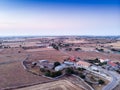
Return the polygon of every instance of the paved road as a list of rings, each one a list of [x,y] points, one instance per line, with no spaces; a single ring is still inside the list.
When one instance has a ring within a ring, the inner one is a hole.
[[[102,90],[112,90],[113,89],[118,85],[120,80],[119,76],[114,74],[113,72],[107,71],[107,72],[112,78],[109,84],[108,83],[105,87],[104,86]],[[119,79],[118,80],[118,78],[119,78]]]

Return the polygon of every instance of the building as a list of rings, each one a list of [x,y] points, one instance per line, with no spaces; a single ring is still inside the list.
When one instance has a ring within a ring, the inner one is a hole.
[[[111,61],[108,59],[99,59],[101,63]]]
[[[108,65],[112,67],[116,67],[118,65],[114,63],[115,62],[109,61],[108,60],[107,65]]]
[[[66,65],[65,64],[61,64],[61,65],[55,67],[55,71],[60,71],[64,69],[65,67],[66,69]]]
[[[75,62],[76,61],[75,57],[71,57],[68,59],[72,62]]]
[[[66,61],[64,61],[64,65],[65,64],[68,66],[74,66],[74,62]]]
[[[54,67],[54,63],[51,63],[47,60],[38,60],[37,65],[38,66],[41,68],[53,69],[52,68]]]
[[[118,70],[118,68],[119,70],[118,65],[111,61],[108,61],[107,63],[109,71],[110,70]]]
[[[81,67],[80,68],[82,67],[83,68],[88,68],[92,65],[90,63],[83,61],[78,61],[75,66],[77,68]]]
[[[97,66],[92,66],[94,65],[90,66],[90,68],[91,70],[99,72],[99,70]]]
[[[55,67],[55,71],[59,71],[69,67],[75,67],[75,63],[73,62],[68,61],[64,61],[64,63],[60,65]]]

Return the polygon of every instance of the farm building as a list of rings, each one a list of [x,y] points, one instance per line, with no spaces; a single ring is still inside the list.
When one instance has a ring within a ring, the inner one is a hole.
[[[106,62],[110,61],[108,60],[110,59],[99,59],[101,63]]]
[[[68,66],[74,66],[74,62],[66,61],[64,61],[64,65],[65,64]]]
[[[45,68],[52,69],[54,67],[54,63],[50,63],[48,60],[40,60],[37,62],[37,66],[39,66],[41,68]]]
[[[66,69],[66,65],[65,64],[61,64],[61,65],[55,67],[55,71],[59,71],[64,69],[65,67]]]
[[[84,68],[88,68],[92,65],[90,63],[83,61],[78,61],[75,66],[76,66],[76,68],[82,67]]]

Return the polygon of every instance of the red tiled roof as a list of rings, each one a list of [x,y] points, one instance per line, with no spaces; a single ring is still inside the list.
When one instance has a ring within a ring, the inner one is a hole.
[[[114,67],[114,66],[118,65],[113,62],[109,61],[108,64]]]
[[[75,64],[79,65],[90,66],[91,64],[87,62],[83,61],[79,61]]]
[[[75,61],[75,58],[74,57],[70,57],[70,61]]]

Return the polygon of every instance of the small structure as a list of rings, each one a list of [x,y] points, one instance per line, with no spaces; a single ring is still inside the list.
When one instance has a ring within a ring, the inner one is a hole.
[[[101,63],[111,61],[108,59],[99,59]]]
[[[75,63],[73,62],[68,61],[64,61],[63,64],[60,65],[55,67],[55,71],[59,71],[64,69],[65,68],[71,67],[75,67]]]
[[[90,68],[91,70],[99,72],[99,70],[97,66],[92,66],[94,65],[90,66]]]
[[[39,63],[49,63],[49,61],[47,60],[38,60]]]
[[[108,60],[107,65],[108,65],[112,67],[116,67],[118,65],[114,63],[115,62],[109,61]]]
[[[76,61],[75,57],[71,56],[73,57],[71,57],[68,59],[72,62],[75,62]]]
[[[65,64],[61,64],[61,65],[55,67],[55,71],[60,71],[64,69],[65,67],[66,69],[66,65]]]
[[[37,66],[39,66],[41,68],[45,68],[52,69],[54,67],[54,63],[50,63],[48,60],[40,60],[37,62]]]
[[[83,68],[88,68],[92,65],[90,63],[83,61],[78,61],[75,66],[76,66],[76,68],[82,67]]]
[[[64,65],[65,64],[68,66],[74,66],[74,62],[66,61],[64,61]]]

